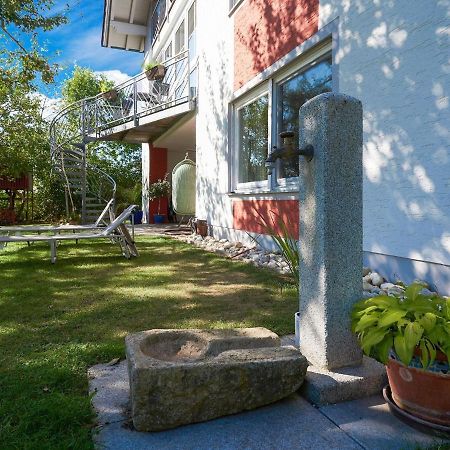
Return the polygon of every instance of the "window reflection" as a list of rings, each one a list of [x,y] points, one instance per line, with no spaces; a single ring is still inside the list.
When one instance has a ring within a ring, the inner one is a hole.
[[[331,69],[332,65],[331,54],[330,56],[311,67],[297,74],[278,86],[278,133],[282,131],[295,131],[295,142],[298,143],[299,116],[299,109],[305,102],[318,95],[332,90],[332,74]],[[299,175],[298,164],[298,158],[296,157],[291,160],[280,163],[279,178],[285,178],[296,177]]]
[[[253,102],[243,107],[239,111],[239,183],[261,181],[267,179],[267,170],[264,163],[268,152],[268,95],[264,95]]]

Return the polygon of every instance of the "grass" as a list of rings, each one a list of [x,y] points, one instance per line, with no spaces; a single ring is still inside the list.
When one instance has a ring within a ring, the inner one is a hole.
[[[219,328],[264,326],[280,334],[293,333],[293,315],[297,308],[296,288],[280,289],[283,280],[271,272],[228,260],[171,239],[146,237],[137,239],[141,257],[128,261],[121,257],[117,248],[106,242],[91,242],[75,245],[63,243],[58,251],[59,259],[56,265],[49,264],[49,248],[44,244],[25,246],[9,246],[0,255],[0,448],[5,449],[92,449],[91,431],[95,423],[88,394],[87,368],[91,365],[124,356],[124,336],[130,332],[153,328]]]

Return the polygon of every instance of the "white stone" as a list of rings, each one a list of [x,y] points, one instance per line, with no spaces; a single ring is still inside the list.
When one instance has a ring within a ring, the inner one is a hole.
[[[393,283],[385,282],[387,283],[382,283],[380,287],[380,288],[384,290],[388,290],[394,287],[394,284]]]
[[[369,275],[365,275],[363,278],[363,282],[366,282],[371,284],[371,274],[367,274]]]
[[[422,295],[429,296],[437,296],[437,293],[430,290],[426,288],[425,288],[420,291],[421,296]]]
[[[384,281],[383,277],[376,272],[372,272],[370,275],[371,279],[371,284],[373,284],[375,286],[380,286],[383,282]]]

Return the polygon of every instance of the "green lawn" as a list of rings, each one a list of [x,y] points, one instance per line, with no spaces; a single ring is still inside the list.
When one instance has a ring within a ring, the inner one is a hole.
[[[77,449],[92,448],[91,429],[95,422],[88,397],[87,366],[124,356],[124,336],[130,332],[153,328],[214,328],[264,326],[280,334],[293,333],[293,314],[298,309],[295,288],[280,290],[283,280],[271,272],[228,260],[171,239],[138,237],[139,258],[128,261],[120,256],[118,248],[105,241],[79,244],[63,243],[58,252],[59,259],[56,265],[50,265],[48,245],[10,246],[0,254],[0,448],[55,449]]]

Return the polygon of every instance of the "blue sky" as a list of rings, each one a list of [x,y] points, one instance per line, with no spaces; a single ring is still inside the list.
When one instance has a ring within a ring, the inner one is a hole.
[[[124,75],[132,76],[140,72],[144,54],[127,51],[101,47],[101,39],[103,8],[103,0],[70,0],[61,3],[61,10],[68,3],[70,8],[68,13],[69,23],[50,32],[40,33],[40,43],[46,47],[51,61],[59,64],[64,68],[57,77],[55,85],[41,87],[41,92],[50,97],[59,97],[62,81],[70,75],[75,64],[84,67],[88,67],[97,72],[106,72],[107,76],[115,81],[119,82],[124,80]],[[57,6],[52,11],[57,12]]]

